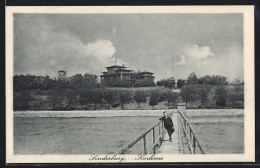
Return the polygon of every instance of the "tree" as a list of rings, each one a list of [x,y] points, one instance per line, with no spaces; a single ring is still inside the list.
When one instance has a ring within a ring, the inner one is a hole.
[[[180,88],[181,88],[185,85],[186,81],[181,79],[178,79],[177,83],[177,87]]]
[[[81,108],[82,110],[83,105],[86,105],[90,100],[90,90],[82,90],[79,94],[79,103],[80,101]]]
[[[235,84],[233,83],[234,88],[233,90],[229,90],[228,95],[228,100],[229,104],[231,104],[233,108],[244,108],[244,86],[240,83]]]
[[[228,93],[228,98],[227,96],[228,101],[232,107],[233,108],[238,108],[243,109],[244,107],[244,94],[234,93]]]
[[[146,95],[144,91],[137,90],[135,93],[134,98],[133,98],[138,104],[138,105],[142,102],[146,102]]]
[[[168,92],[166,96],[168,103],[168,104],[176,102],[177,96],[177,94],[172,92]]]
[[[70,89],[70,85],[68,79],[64,77],[65,78],[60,78],[56,79],[53,86],[53,90],[50,93],[51,98],[53,105],[53,110],[60,110],[65,108],[63,107],[62,106],[62,102],[65,98],[66,100],[66,89]]]
[[[22,91],[18,94],[15,94],[14,97],[13,109],[16,111],[17,110],[28,110],[30,106],[29,103],[32,99],[32,96],[26,91]]]
[[[124,104],[130,101],[131,101],[131,97],[129,92],[123,91],[122,90],[119,94],[119,100],[121,104],[121,108],[124,109]]]
[[[70,82],[71,88],[73,88],[75,90],[80,90],[78,89],[83,88],[83,76],[81,74],[78,74],[71,76],[69,80]]]
[[[211,75],[207,75],[203,77],[202,76],[199,80],[198,78],[198,84],[205,85],[226,85],[228,84],[227,79],[227,78],[223,76],[217,75],[209,76]]]
[[[54,85],[54,78],[53,80],[50,76],[46,75],[43,79],[43,85],[44,89],[53,89]]]
[[[144,80],[136,81],[135,82],[134,86],[137,87],[155,87],[155,84],[153,79],[142,79]]]
[[[191,74],[190,72],[188,79],[187,78],[187,82],[188,86],[190,84],[198,84],[198,79],[195,73],[193,71]]]
[[[13,83],[14,91],[28,90],[33,88],[29,87],[31,86],[36,77],[36,76],[28,74],[26,75],[15,75],[13,78]]]
[[[62,99],[62,95],[63,97],[62,93],[64,93],[60,90],[62,89],[56,88],[50,91],[50,99],[52,103],[52,109],[55,110],[60,107]]]
[[[65,92],[66,98],[68,99],[68,103],[66,109],[67,107],[67,110],[72,108],[72,104],[76,102],[77,98],[77,92],[75,90],[71,89],[67,89]]]
[[[152,91],[150,95],[150,98],[149,105],[153,107],[154,110],[154,106],[158,104],[158,96],[159,98],[158,93],[157,91]]]
[[[109,110],[110,108],[115,101],[116,103],[116,93],[112,90],[106,90],[103,95],[104,99],[106,100],[108,105],[107,106]]]
[[[213,75],[212,78],[212,84],[215,85],[227,85],[228,84],[227,79],[226,77],[218,75]]]
[[[198,83],[202,85],[212,85],[212,77],[209,75],[205,75],[207,76],[201,77],[198,81]]]
[[[69,89],[70,88],[70,84],[68,80],[66,79],[61,79],[63,80],[57,79],[59,80],[55,80],[54,87],[54,89],[60,89],[64,91],[65,89]]]
[[[157,81],[157,86],[162,86],[170,88],[174,88],[175,86],[175,80],[172,76],[171,78],[164,79]]]
[[[227,91],[224,86],[218,86],[215,90],[215,94],[214,99],[216,100],[216,104],[220,107],[224,107],[226,106],[227,92]]]
[[[85,73],[87,74],[84,74],[82,84],[82,88],[86,89],[90,89],[98,87],[99,85],[98,81],[97,76],[89,73]]]
[[[186,108],[187,106],[188,101],[189,101],[196,98],[197,97],[197,93],[196,93],[194,85],[188,85],[184,86],[181,90],[181,91],[180,95],[184,98],[186,103]]]
[[[237,78],[233,80],[232,84],[235,85],[241,85],[243,83],[238,79],[240,78]]]
[[[101,102],[102,98],[102,93],[100,89],[95,89],[97,90],[91,90],[90,93],[90,99],[94,104],[94,110],[96,110],[97,104]]]
[[[196,90],[197,92],[197,94],[201,101],[201,106],[204,107],[204,104],[207,100],[210,89],[211,88],[207,85],[198,85]]]

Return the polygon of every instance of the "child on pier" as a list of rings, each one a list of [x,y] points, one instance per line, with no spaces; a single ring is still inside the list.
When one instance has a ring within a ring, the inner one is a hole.
[[[168,111],[164,111],[163,114],[163,115],[165,115],[158,120],[163,120],[165,129],[167,130],[169,137],[169,141],[173,142],[172,141],[172,138],[171,137],[173,132],[175,131],[173,123],[171,118],[167,112]]]

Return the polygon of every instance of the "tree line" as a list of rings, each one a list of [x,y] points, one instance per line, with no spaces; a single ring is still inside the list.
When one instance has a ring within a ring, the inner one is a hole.
[[[204,85],[228,85],[229,83],[226,77],[218,75],[214,75],[210,76],[211,75],[206,75],[200,78],[198,78],[196,74],[193,72],[191,73],[190,73],[188,78],[187,79],[187,80],[182,79],[178,79],[177,82],[177,88],[181,88],[184,86],[193,84]],[[172,88],[176,87],[175,86],[176,82],[174,78],[175,77],[171,77],[171,78],[162,79],[156,82],[157,86],[162,86]]]
[[[65,77],[65,79],[60,79],[59,77],[53,78],[47,75],[45,76],[39,76],[27,74],[28,75],[15,75],[13,78],[13,87],[14,91],[31,90],[36,90],[38,89],[43,90],[56,89],[63,88],[70,89],[87,88],[91,88],[98,87],[100,86],[97,75],[89,74],[91,73],[87,73],[83,75],[81,74],[77,74],[70,77]]]
[[[60,78],[51,78],[50,76],[20,75],[16,75],[13,77],[14,99],[14,109],[17,110],[39,109],[60,110],[87,109],[97,109],[101,107],[107,109],[119,107],[123,110],[126,103],[135,102],[139,105],[141,103],[147,103],[152,107],[165,100],[169,105],[176,101],[176,94],[170,90],[175,87],[175,82],[174,78],[164,79],[157,81],[156,85],[160,87],[152,89],[131,91],[127,89],[122,90],[110,88],[105,88],[100,84],[96,75],[86,73],[85,75],[77,74],[70,77]],[[207,75],[203,77],[199,78],[192,72],[186,80],[178,79],[177,83],[177,87],[181,89],[180,95],[187,105],[192,102],[199,101],[198,108],[212,108],[209,102],[214,101],[216,106],[220,108],[232,107],[237,108],[243,108],[244,99],[243,84],[239,80],[232,84],[235,90],[231,91],[228,88],[229,84],[226,77],[220,76],[211,76]],[[91,103],[93,106],[89,107]]]
[[[215,101],[217,107],[220,108],[232,107],[233,108],[244,108],[244,98],[243,83],[239,81],[238,80],[231,84],[228,82],[226,77],[220,76],[211,76],[207,75],[203,77],[199,78],[198,79],[195,73],[191,73],[181,88],[181,92],[180,94],[185,101],[187,106],[188,102],[200,101],[201,103],[198,108],[209,108],[211,107],[207,104],[209,100],[210,94],[212,99]],[[232,86],[234,88],[233,90],[229,89],[229,86]]]
[[[171,105],[176,101],[176,94],[167,89],[163,89],[141,90],[122,90],[102,88],[84,89],[80,90],[72,89],[60,88],[49,90],[18,91],[14,97],[14,110],[88,110],[107,109],[116,108],[125,109],[125,105],[129,103],[136,103],[138,106],[143,103],[147,103],[153,108],[161,102],[166,101],[168,102],[166,106]],[[34,97],[45,97],[40,102],[48,106],[48,108],[41,108],[40,105],[34,105],[29,103],[36,99]]]

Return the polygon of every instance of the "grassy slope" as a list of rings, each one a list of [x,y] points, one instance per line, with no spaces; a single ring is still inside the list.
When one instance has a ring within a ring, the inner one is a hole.
[[[47,95],[50,95],[51,90],[45,90],[40,93],[36,93],[40,91],[27,91],[33,99],[29,101],[30,106],[30,110],[51,110],[52,108],[52,103],[50,97]],[[146,102],[147,103],[140,103],[139,105],[133,100],[129,103],[125,104],[124,107],[126,109],[168,109],[173,107],[167,107],[167,102],[165,101],[161,102],[153,107],[149,105],[149,97]],[[140,90],[149,92],[157,89],[163,91],[169,91],[169,89],[165,89],[164,87],[150,87],[130,88],[119,88],[113,87],[115,88],[106,88],[104,89],[111,90],[115,90],[121,91],[126,90],[131,92],[129,93],[133,96],[135,91]],[[206,106],[210,106],[212,108],[218,108],[216,105],[214,98],[214,94],[216,87],[212,87],[209,94],[207,103],[205,103]],[[191,102],[188,102],[188,107],[191,108],[198,108],[199,105],[201,105],[201,101],[195,101]],[[235,92],[235,90],[234,86],[228,84],[227,88],[228,92]],[[98,105],[96,110],[106,109],[108,108],[104,105]],[[84,106],[88,109],[94,109],[94,105],[90,103],[86,106]],[[243,86],[240,86],[239,90],[242,94],[243,92]],[[113,109],[117,110],[121,109],[121,106],[114,108],[110,108]],[[16,92],[15,91],[14,96],[21,94],[20,92]],[[80,109],[80,105],[78,104],[76,108],[76,109]]]
[[[216,86],[213,86],[210,90],[208,97],[208,101],[204,104],[212,108],[218,108],[214,99]],[[241,94],[245,93],[244,92],[244,86],[242,85],[238,86],[239,89],[237,90],[234,89],[236,88],[232,85],[228,85],[227,87],[226,85],[227,92],[232,93],[237,92]],[[201,105],[201,101],[200,101],[196,100],[198,101],[188,102],[188,108],[198,108],[199,105]],[[231,105],[228,102],[226,103],[229,105]]]

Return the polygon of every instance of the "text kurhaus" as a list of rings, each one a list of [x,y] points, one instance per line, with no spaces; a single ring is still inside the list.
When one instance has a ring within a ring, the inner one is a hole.
[[[142,154],[137,156],[139,157],[134,160],[163,160],[163,157],[155,157],[155,155],[147,156],[149,155]]]

